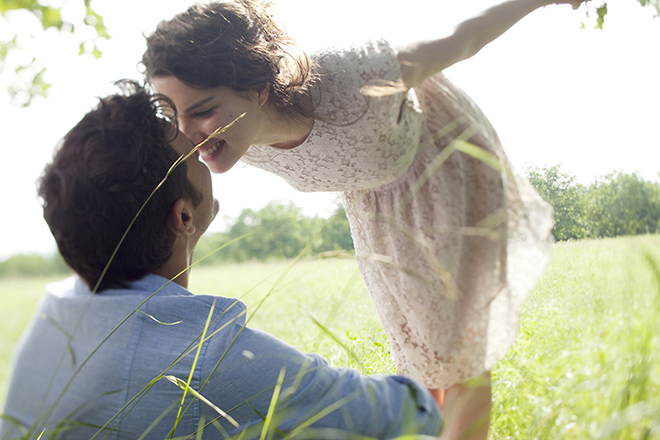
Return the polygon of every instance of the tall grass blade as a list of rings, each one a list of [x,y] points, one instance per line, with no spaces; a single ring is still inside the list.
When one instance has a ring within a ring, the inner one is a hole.
[[[260,411],[256,408],[248,401],[247,404],[263,422],[264,421],[266,420],[266,415],[265,415]],[[285,433],[280,429],[276,427],[274,428],[278,435],[282,436],[282,437],[286,436],[286,433]],[[243,431],[244,434],[248,431]]]
[[[203,331],[200,343],[197,348],[197,352],[196,353],[192,364],[179,408],[179,411],[172,430],[172,435],[175,431],[181,418],[181,414],[187,393],[190,388],[190,384],[198,361],[202,346],[205,339],[206,333],[208,329],[209,323],[213,314],[217,300],[217,297],[211,305]]]
[[[164,378],[176,385],[183,390],[192,394],[201,401],[205,403],[224,418],[228,420],[235,428],[240,428],[238,422],[216,405],[198,392],[190,387],[188,383],[180,379],[173,376],[165,376]]]
[[[41,313],[40,317],[50,323],[67,338],[67,350],[71,359],[71,368],[75,367],[75,354],[72,347],[71,343],[73,336],[68,332],[54,319],[45,313]]]
[[[502,164],[500,160],[497,156],[481,147],[479,147],[463,139],[455,139],[455,149],[483,162],[498,172],[503,172]]]
[[[260,440],[266,440],[267,435],[270,431],[270,426],[273,421],[273,419],[277,405],[286,370],[282,368],[279,374],[279,376],[271,398],[271,400],[262,431],[260,436]]]
[[[355,363],[362,364],[362,361],[357,354],[336,335],[328,328],[312,315],[308,314],[309,319],[325,334],[329,337],[343,349]]]
[[[286,439],[292,439],[299,435],[306,429],[316,422],[342,407],[360,396],[362,390],[357,390],[328,406],[302,423],[289,433]]]
[[[9,435],[13,434],[14,430],[18,429],[23,435],[21,438],[27,438],[29,434],[29,431],[23,427],[22,422],[17,419],[8,415],[0,413],[0,420],[11,423],[12,427],[12,431],[9,431]]]
[[[195,440],[202,440],[202,435],[204,431],[205,420],[205,416],[201,416],[198,425],[198,429],[195,435]]]
[[[166,409],[157,417],[150,424],[147,428],[140,436],[137,440],[142,440],[146,439],[150,432],[174,409],[176,405],[172,404]]]
[[[145,316],[146,316],[155,322],[161,325],[168,326],[172,326],[177,325],[183,322],[182,320],[171,323],[167,323],[159,320],[152,315],[149,314],[140,310],[137,311],[139,312]]]
[[[130,406],[134,402],[157,382],[165,376],[166,372],[194,350],[198,347],[192,342],[168,367],[167,369],[155,378],[141,390],[114,415],[90,440],[95,439],[101,431],[107,427],[115,418]],[[206,338],[206,341],[241,317],[245,312],[243,311]],[[138,306],[137,310],[150,298],[172,281],[170,280],[142,303]],[[216,320],[219,319],[239,301],[237,301],[228,307]],[[113,330],[114,332],[121,324]],[[202,344],[204,340],[199,343]]]

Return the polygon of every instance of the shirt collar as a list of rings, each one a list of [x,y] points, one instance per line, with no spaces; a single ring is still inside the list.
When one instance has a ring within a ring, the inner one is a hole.
[[[156,291],[159,296],[191,296],[194,294],[176,283],[156,274],[149,274],[138,280],[130,282],[128,288],[116,289],[108,289],[101,292],[99,296],[105,297],[126,295],[143,296],[153,295]],[[75,275],[62,281],[48,284],[47,290],[50,294],[60,298],[71,297],[83,297],[91,295],[91,290],[83,280],[79,276]]]

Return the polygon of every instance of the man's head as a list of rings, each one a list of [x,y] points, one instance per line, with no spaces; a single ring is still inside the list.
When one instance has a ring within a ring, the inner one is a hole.
[[[160,116],[159,103],[162,98],[156,98],[134,84],[126,84],[125,93],[102,98],[97,108],[87,114],[62,140],[51,163],[47,166],[40,181],[39,194],[43,200],[44,216],[56,240],[61,254],[69,266],[84,279],[91,288],[95,287],[115,249],[140,209],[180,155],[188,153],[193,146],[176,128]],[[174,214],[191,223],[186,226],[194,245],[217,212],[217,202],[212,198],[210,172],[194,155],[174,169],[160,188],[155,192],[131,227],[99,285],[98,291],[111,287],[121,287],[159,269],[172,257],[173,247],[181,230],[172,222]]]

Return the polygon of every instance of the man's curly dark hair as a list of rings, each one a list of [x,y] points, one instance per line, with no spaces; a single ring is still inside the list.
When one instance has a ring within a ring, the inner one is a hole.
[[[97,292],[114,287],[125,287],[127,282],[138,279],[160,268],[171,256],[175,235],[167,226],[168,215],[174,203],[181,198],[192,200],[196,207],[201,201],[202,195],[188,180],[185,161],[176,168],[148,202],[128,233],[104,276],[100,278],[116,247],[137,213],[179,156],[169,144],[178,130],[160,114],[161,104],[165,98],[153,95],[134,82],[121,82],[122,93],[102,98],[96,108],[85,115],[63,139],[56,150],[53,160],[45,169],[39,183],[39,195],[43,201],[44,216],[55,238],[60,252],[67,263],[92,289],[98,284]],[[174,105],[167,101],[167,106],[174,110]]]

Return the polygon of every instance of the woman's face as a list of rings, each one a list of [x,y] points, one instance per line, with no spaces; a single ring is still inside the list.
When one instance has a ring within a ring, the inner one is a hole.
[[[158,92],[170,98],[177,107],[177,119],[179,130],[183,133],[195,144],[202,142],[216,130],[229,124],[245,112],[245,115],[226,131],[216,136],[199,149],[201,158],[214,173],[224,173],[233,167],[251,145],[260,144],[259,129],[263,115],[262,107],[268,97],[268,87],[261,91],[238,92],[223,85],[215,88],[201,89],[191,87],[172,76],[153,78],[152,83]]]
[[[197,237],[201,236],[207,229],[216,216],[219,210],[219,201],[213,196],[211,176],[208,167],[199,161],[199,152],[196,152],[186,160],[187,177],[190,182],[202,195],[202,199],[199,206],[196,207],[194,219],[196,222],[196,229]],[[170,142],[170,146],[179,155],[187,155],[194,147],[191,141],[178,132],[176,138]]]

